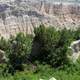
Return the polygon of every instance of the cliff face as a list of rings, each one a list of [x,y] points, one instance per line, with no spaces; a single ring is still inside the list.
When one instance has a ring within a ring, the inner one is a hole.
[[[71,3],[72,4],[68,4],[62,3],[64,4],[58,3],[51,3],[47,2],[43,1],[45,2],[38,0],[14,0],[16,1],[12,0],[13,1],[8,0],[8,2],[0,2],[0,35],[6,37],[4,38],[8,38],[10,35],[14,35],[19,32],[24,32],[24,33],[26,32],[30,34],[32,34],[34,29],[34,27],[38,27],[41,23],[47,26],[55,26],[53,27],[60,29],[58,28],[62,28],[66,27],[68,29],[72,28],[73,29],[79,27],[80,27],[80,6],[79,4],[75,4]]]

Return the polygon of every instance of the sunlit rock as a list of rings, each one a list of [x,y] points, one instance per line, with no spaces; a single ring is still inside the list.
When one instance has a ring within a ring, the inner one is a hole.
[[[48,80],[58,80],[53,77]]]
[[[0,51],[0,63],[6,62],[7,60],[6,55],[5,57],[5,52],[1,50]]]
[[[72,59],[74,63],[75,63],[78,58],[79,58],[80,54],[80,40],[76,40],[78,41],[73,41],[70,46],[69,48],[72,50]]]

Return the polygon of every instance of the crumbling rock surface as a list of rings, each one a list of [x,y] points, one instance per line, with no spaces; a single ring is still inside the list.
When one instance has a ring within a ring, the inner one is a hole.
[[[71,49],[73,54],[72,54],[71,58],[74,63],[75,63],[80,56],[80,40],[75,40],[77,41],[73,41],[70,46],[69,48]]]
[[[6,55],[5,57],[5,52],[2,50],[0,50],[0,63],[6,62],[7,60]]]
[[[0,1],[0,36],[2,36],[9,39],[10,35],[14,35],[19,32],[25,32],[23,33],[33,34],[34,27],[38,27],[41,24],[43,24],[47,26],[53,26],[58,29],[61,29],[65,27],[68,29],[74,29],[80,27],[80,5],[75,3],[76,4],[72,3],[70,4],[60,3],[56,3],[56,5],[53,1],[53,3],[46,2],[48,1],[34,0],[5,0],[7,1],[3,0],[2,1],[1,3]]]

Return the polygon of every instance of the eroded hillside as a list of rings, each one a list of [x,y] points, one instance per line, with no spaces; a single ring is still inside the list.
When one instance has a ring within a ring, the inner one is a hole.
[[[50,3],[46,1],[36,0],[14,0],[16,1],[12,0],[13,1],[8,0],[8,1],[5,2],[5,1],[0,2],[0,35],[6,37],[4,38],[8,38],[10,35],[14,35],[19,32],[24,32],[24,33],[26,32],[30,34],[32,34],[34,29],[34,27],[38,27],[41,24],[43,24],[47,26],[53,26],[54,24],[54,27],[59,29],[60,27],[60,29],[66,27],[68,29],[72,28],[73,29],[79,27],[80,27],[80,5],[76,3],[55,3],[57,2]]]

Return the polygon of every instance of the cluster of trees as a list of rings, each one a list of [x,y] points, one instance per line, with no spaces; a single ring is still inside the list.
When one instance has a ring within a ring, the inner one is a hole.
[[[6,53],[7,59],[8,57],[7,67],[9,70],[9,72],[13,70],[24,70],[23,64],[27,63],[29,60],[32,64],[33,63],[37,61],[41,63],[49,64],[50,65],[57,68],[57,67],[64,66],[64,65],[69,63],[70,62],[67,56],[68,54],[68,48],[70,45],[72,41],[80,39],[80,29],[74,30],[76,31],[64,29],[62,30],[56,30],[56,29],[52,27],[47,28],[46,29],[44,25],[40,25],[40,27],[34,29],[35,36],[34,37],[30,35],[24,35],[23,33],[19,33],[16,37],[12,37],[7,41],[2,38],[0,41],[0,49],[4,50]]]

